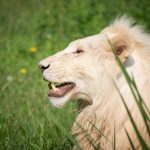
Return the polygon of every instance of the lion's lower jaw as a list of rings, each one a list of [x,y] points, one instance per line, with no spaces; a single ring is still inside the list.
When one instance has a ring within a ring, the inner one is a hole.
[[[68,100],[69,101],[67,97],[65,96],[63,97],[58,98],[52,97],[48,97],[48,98],[50,102],[54,107],[61,108],[65,105],[65,102],[66,104]]]
[[[76,89],[74,89],[72,90],[64,95],[65,96],[59,97],[51,97],[49,96],[48,98],[50,102],[53,106],[57,108],[61,108],[69,101],[74,97],[74,93],[76,92]]]
[[[81,100],[79,103],[79,110],[80,110],[86,107],[87,105],[91,105],[93,103],[93,99],[90,95],[83,93],[77,92],[77,91],[76,89],[72,91],[61,97],[51,97],[49,96],[48,98],[50,102],[54,107],[58,108],[62,108],[68,101],[75,100]]]

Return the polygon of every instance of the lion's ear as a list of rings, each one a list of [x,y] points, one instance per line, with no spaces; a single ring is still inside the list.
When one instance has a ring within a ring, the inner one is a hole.
[[[124,34],[120,34],[122,33],[118,34],[113,38],[110,40],[112,43],[112,44],[116,51],[116,53],[122,62],[124,63],[129,56],[130,56],[133,51],[134,44],[132,43],[134,43],[132,38],[127,34],[126,33]]]
[[[116,53],[124,64],[125,61],[131,54],[132,53],[135,46],[135,40],[133,34],[135,29],[137,30],[136,28],[134,29],[133,23],[135,22],[131,19],[125,16],[120,17],[122,18],[117,18],[111,25],[107,27],[103,30],[102,30],[100,34],[102,34],[106,36],[108,41],[108,38],[111,42],[116,51]],[[111,49],[111,48],[109,50],[113,51]]]

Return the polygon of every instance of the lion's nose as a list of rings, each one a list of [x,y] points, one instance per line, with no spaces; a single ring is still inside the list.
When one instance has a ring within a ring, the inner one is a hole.
[[[50,64],[45,62],[43,63],[44,62],[40,62],[39,65],[39,67],[42,72],[50,67]]]

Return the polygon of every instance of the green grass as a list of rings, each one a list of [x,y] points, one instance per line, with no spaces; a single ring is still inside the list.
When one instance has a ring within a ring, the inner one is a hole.
[[[138,0],[130,1],[126,0],[121,2],[112,1],[111,3],[104,0],[101,1],[97,0],[83,0],[85,1],[78,0],[74,1],[68,0],[63,0],[59,1],[53,0],[1,0],[0,3],[0,149],[4,150],[12,149],[16,150],[25,149],[45,149],[71,149],[72,145],[70,137],[68,134],[75,117],[74,112],[75,104],[71,102],[62,109],[58,110],[50,105],[47,99],[47,94],[48,90],[47,85],[41,78],[41,74],[38,68],[38,63],[41,59],[50,55],[64,48],[72,40],[97,33],[114,18],[118,15],[126,13],[133,16],[138,22],[143,23],[150,29],[150,18],[149,14],[150,6],[150,0],[145,0],[143,3]],[[37,47],[37,52],[33,53],[29,52],[31,47]],[[24,74],[20,73],[21,68],[25,68],[27,72]]]

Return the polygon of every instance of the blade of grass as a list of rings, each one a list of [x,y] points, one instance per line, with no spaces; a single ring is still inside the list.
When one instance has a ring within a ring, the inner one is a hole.
[[[125,131],[127,136],[132,149],[133,150],[135,150],[135,148],[133,143],[125,127]]]
[[[94,144],[96,143],[93,143],[93,140],[89,133],[87,133],[87,131],[81,126],[83,125],[81,125],[77,122],[76,121],[77,126],[79,126],[85,134],[85,135],[87,139],[93,147],[94,149],[95,150],[99,150],[98,146]]]
[[[113,141],[113,150],[116,150],[116,140],[115,129],[115,125],[114,123],[114,128]]]
[[[147,106],[144,100],[143,102],[142,102],[144,106],[147,111],[147,112],[149,115],[150,117],[150,111]],[[147,118],[150,123],[150,118],[149,117]]]
[[[140,104],[143,103],[148,113],[150,114],[150,110],[149,110],[142,97],[140,94],[140,93],[136,85],[135,79],[134,78],[132,74],[132,78],[133,84],[135,88],[135,89],[137,92],[139,99]],[[148,120],[149,122],[150,120],[150,119],[146,112],[145,111],[145,109],[144,108],[141,109],[144,109],[144,110],[143,110]],[[142,106],[143,106],[143,105],[142,104]]]
[[[105,138],[111,145],[112,143],[100,130],[90,121],[89,121],[92,126]]]
[[[133,84],[135,88],[135,89],[137,92],[139,99],[139,103],[140,111],[142,116],[147,129],[149,136],[150,138],[150,127],[148,125],[147,120],[149,120],[150,119],[146,112],[145,113],[145,109],[144,109],[142,104],[144,101],[140,94],[136,85],[135,82],[134,77],[133,80]]]

